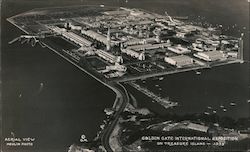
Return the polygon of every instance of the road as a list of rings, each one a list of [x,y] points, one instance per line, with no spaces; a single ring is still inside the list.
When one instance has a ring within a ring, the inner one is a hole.
[[[129,96],[127,91],[123,85],[119,83],[113,83],[109,85],[113,88],[112,89],[116,94],[116,100],[120,100],[117,102],[121,103],[121,104],[118,110],[115,114],[114,116],[114,120],[108,124],[106,128],[103,131],[103,135],[102,133],[101,140],[102,144],[108,152],[112,152],[113,151],[111,147],[110,148],[109,140],[112,133],[114,129],[117,124],[121,113],[122,113],[126,106],[129,102]]]
[[[150,73],[138,76],[130,76],[119,78],[113,81],[120,82],[125,82],[138,80],[145,79],[149,78],[162,76],[167,75],[178,73],[190,71],[192,71],[204,69],[209,69],[213,67],[221,66],[225,65],[238,63],[242,63],[242,60],[238,59],[237,60],[233,60],[225,62],[218,63],[213,65],[205,66],[200,66],[189,68],[178,69],[170,71],[166,71],[154,73]]]

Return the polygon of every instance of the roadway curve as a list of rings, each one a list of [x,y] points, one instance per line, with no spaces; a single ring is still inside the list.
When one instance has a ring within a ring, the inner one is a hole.
[[[108,152],[112,152],[113,151],[111,147],[110,146],[109,142],[110,136],[112,133],[115,127],[116,126],[119,119],[120,115],[124,110],[126,106],[129,102],[129,96],[127,91],[124,86],[119,83],[113,83],[109,85],[112,90],[116,93],[116,100],[119,100],[115,102],[121,103],[121,104],[119,108],[116,112],[114,116],[114,120],[108,124],[106,125],[108,125],[103,131],[103,135],[102,133],[101,140],[102,144],[104,147]]]

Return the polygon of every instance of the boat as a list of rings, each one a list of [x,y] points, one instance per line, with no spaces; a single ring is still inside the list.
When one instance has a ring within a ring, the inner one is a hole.
[[[218,112],[215,110],[212,112],[215,114]]]
[[[42,83],[40,83],[40,87],[43,87],[45,85]]]
[[[235,106],[237,104],[233,102],[230,103],[231,106]]]
[[[205,112],[204,113],[205,115],[209,115],[211,113]]]
[[[164,78],[165,77],[160,77],[159,79],[161,82]]]
[[[248,102],[249,103],[250,103],[250,99],[246,101]]]
[[[159,87],[159,85],[157,84],[154,86]]]
[[[12,130],[10,133],[13,138],[15,138],[15,134]]]
[[[222,105],[220,105],[220,108],[226,108]]]
[[[202,73],[200,71],[196,71],[196,74],[199,75]]]
[[[226,112],[228,110],[224,108],[223,111]]]
[[[38,92],[41,92],[43,90],[44,86],[43,82],[42,84],[41,82],[40,85]]]
[[[211,109],[213,108],[209,106],[206,108]]]
[[[218,123],[214,123],[214,126],[219,127],[219,124]]]

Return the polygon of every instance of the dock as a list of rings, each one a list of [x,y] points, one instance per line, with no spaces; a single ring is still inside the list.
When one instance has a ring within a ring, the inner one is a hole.
[[[157,95],[151,91],[146,88],[143,87],[133,82],[128,82],[130,83],[126,83],[128,84],[134,88],[141,92],[150,98],[154,100],[153,101],[157,102],[158,103],[163,106],[163,107],[167,109],[171,107],[177,106],[179,104],[176,102],[170,101],[169,99],[163,98]]]

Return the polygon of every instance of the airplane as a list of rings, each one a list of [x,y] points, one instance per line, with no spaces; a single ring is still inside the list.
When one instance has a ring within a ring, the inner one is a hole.
[[[16,38],[15,38],[9,42],[7,43],[11,44],[17,41],[20,41],[22,45],[23,44],[26,42],[29,43],[34,47],[38,42],[42,47],[46,47],[45,46],[41,41],[40,43],[40,39],[46,38],[45,37],[45,35],[22,35],[20,36]]]

